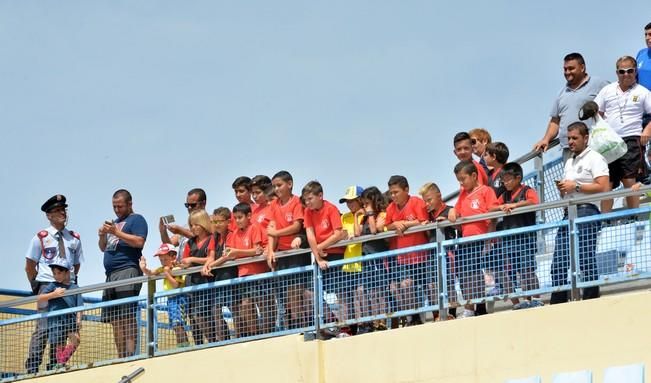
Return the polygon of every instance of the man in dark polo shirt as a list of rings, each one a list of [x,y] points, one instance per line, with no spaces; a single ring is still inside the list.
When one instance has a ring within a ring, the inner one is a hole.
[[[133,212],[131,195],[127,190],[121,189],[114,193],[112,200],[113,209],[118,219],[104,222],[99,231],[99,249],[104,252],[104,264],[106,276],[106,282],[110,282],[132,278],[142,275],[139,264],[148,231],[147,223],[142,216]],[[106,307],[102,313],[103,321],[111,323],[114,333],[114,338],[119,358],[129,357],[135,354],[136,339],[138,332],[136,317],[138,313],[138,306],[136,302],[127,304]],[[103,300],[107,301],[136,296],[140,294],[141,284],[133,284],[104,290]]]

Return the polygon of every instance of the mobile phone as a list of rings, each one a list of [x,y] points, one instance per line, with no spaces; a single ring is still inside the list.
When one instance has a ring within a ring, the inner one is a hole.
[[[105,221],[104,223],[108,225],[113,225],[113,222],[110,220],[105,220]]]
[[[557,184],[557,185],[561,183],[563,181],[559,179],[553,181]]]
[[[161,218],[164,225],[168,225],[175,222],[175,219],[173,215],[166,215]]]

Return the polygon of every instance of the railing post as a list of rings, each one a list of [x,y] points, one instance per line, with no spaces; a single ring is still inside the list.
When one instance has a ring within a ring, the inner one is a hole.
[[[146,321],[146,329],[147,337],[146,335],[147,345],[147,357],[153,357],[155,353],[156,349],[156,337],[155,326],[156,316],[154,295],[156,291],[156,280],[151,279],[147,282]]]
[[[571,300],[575,301],[580,299],[580,292],[578,286],[578,281],[580,277],[579,262],[579,249],[578,232],[575,221],[577,217],[577,206],[571,203],[568,207],[568,227],[569,247],[570,269],[571,291]]]
[[[539,153],[534,160],[534,166],[536,174],[536,190],[539,196],[542,203],[547,202],[545,199],[545,178],[544,169],[543,154]],[[545,214],[544,210],[540,210],[540,218],[541,222],[545,222]]]
[[[446,258],[447,254],[442,244],[445,239],[443,230],[437,227],[436,229],[437,249],[436,257],[435,261],[437,266],[437,285],[438,289],[439,321],[445,321],[448,317],[448,296],[447,287],[448,283],[447,278],[447,260]]]
[[[312,255],[313,277],[313,286],[314,294],[313,298],[314,300],[313,309],[315,332],[315,338],[318,339],[320,338],[320,333],[323,316],[323,312],[322,308],[324,303],[323,300],[322,283],[322,274],[319,266],[316,261],[315,255]]]

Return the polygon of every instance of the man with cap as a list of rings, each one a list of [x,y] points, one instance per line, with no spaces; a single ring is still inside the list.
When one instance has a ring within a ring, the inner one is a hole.
[[[40,208],[45,213],[50,225],[35,235],[30,242],[26,255],[25,271],[33,293],[40,295],[47,285],[55,281],[50,264],[64,260],[73,267],[71,274],[71,279],[76,282],[83,253],[79,234],[66,228],[67,218],[67,206],[65,196],[58,194],[48,199]],[[47,319],[42,319],[37,321],[35,330],[30,341],[28,358],[25,363],[26,373],[37,373],[40,365],[48,337]],[[46,302],[37,304],[37,312],[46,312],[48,307]],[[46,366],[48,370],[53,369],[56,363],[56,358],[51,357]]]

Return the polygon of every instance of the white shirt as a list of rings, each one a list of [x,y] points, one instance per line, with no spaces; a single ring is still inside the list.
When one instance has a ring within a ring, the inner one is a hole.
[[[26,258],[36,261],[38,272],[36,280],[40,282],[53,282],[54,280],[51,269],[49,265],[59,254],[57,230],[50,225],[49,227],[35,235],[32,239],[26,253]],[[77,237],[73,236],[72,232],[66,228],[62,229],[66,260],[72,265],[79,265],[83,256],[83,252],[81,242]],[[71,278],[75,278],[74,270],[71,270]]]
[[[570,157],[565,164],[564,171],[564,179],[567,180],[576,181],[582,184],[590,184],[595,183],[595,179],[601,176],[609,176],[609,170],[608,165],[605,159],[602,155],[588,147],[583,152],[576,156]],[[567,193],[563,198],[577,197],[587,195],[586,193],[581,192]]]
[[[608,123],[620,137],[636,136],[640,136],[642,131],[642,118],[643,114],[651,113],[651,93],[644,87],[638,84],[634,85],[625,92],[623,92],[618,83],[613,83],[606,86],[599,92],[594,101],[598,104],[599,110],[605,114],[605,118]]]

